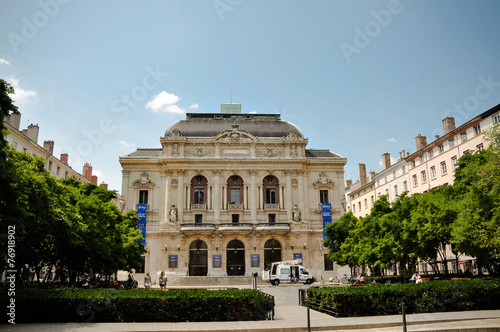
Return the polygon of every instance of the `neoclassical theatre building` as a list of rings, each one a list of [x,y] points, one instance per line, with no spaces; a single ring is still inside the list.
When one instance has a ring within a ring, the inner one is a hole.
[[[171,125],[160,139],[161,147],[140,149],[119,158],[122,168],[122,194],[125,200],[125,210],[139,210],[147,252],[145,259],[145,272],[155,275],[164,270],[171,279],[180,276],[224,276],[260,274],[273,262],[301,258],[316,278],[335,276],[337,267],[327,257],[327,249],[322,246],[324,203],[331,203],[331,221],[337,221],[344,212],[344,166],[348,160],[328,150],[307,149],[308,140],[297,126],[281,119],[279,114],[240,114],[241,104],[221,104],[221,113],[187,113],[186,118]]]

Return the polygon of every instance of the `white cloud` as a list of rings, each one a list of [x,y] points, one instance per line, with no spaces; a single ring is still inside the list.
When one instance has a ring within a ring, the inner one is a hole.
[[[37,92],[33,90],[25,90],[19,87],[19,79],[13,78],[15,77],[11,77],[6,80],[12,85],[13,89],[14,88],[15,92],[12,96],[13,99],[17,102],[24,101],[30,97],[33,97],[37,95]]]
[[[10,64],[7,60],[0,58],[0,64],[10,65]]]
[[[199,107],[199,105],[195,103],[192,104],[188,107],[191,109],[198,109]]]
[[[388,141],[391,142],[396,142],[396,139],[394,138],[389,138]]]
[[[128,148],[135,146],[135,143],[128,143],[122,140],[120,140],[119,143]]]
[[[157,95],[154,96],[153,99],[146,104],[146,108],[149,108],[153,110],[153,112],[162,112],[182,114],[186,111],[175,104],[181,99],[179,97],[173,94],[167,93],[166,91],[162,91]]]

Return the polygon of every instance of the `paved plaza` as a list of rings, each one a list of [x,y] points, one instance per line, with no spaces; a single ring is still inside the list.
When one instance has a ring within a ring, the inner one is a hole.
[[[306,286],[298,285],[292,285],[268,286],[264,284],[259,288],[263,291],[274,296],[276,301],[275,320],[271,321],[213,322],[153,323],[85,323],[47,324],[31,324],[3,325],[0,330],[4,331],[27,332],[35,331],[48,332],[70,331],[85,332],[89,331],[108,332],[146,332],[167,331],[171,332],[200,331],[218,331],[222,332],[249,331],[308,331],[307,309],[298,305],[298,289]],[[500,331],[500,310],[492,310],[490,311],[477,311],[419,314],[406,315],[407,331],[473,332],[486,331]],[[312,331],[349,331],[353,332],[372,331],[403,331],[402,316],[398,315],[348,318],[336,318],[310,309],[310,325]],[[237,288],[250,288],[250,286],[244,285]]]

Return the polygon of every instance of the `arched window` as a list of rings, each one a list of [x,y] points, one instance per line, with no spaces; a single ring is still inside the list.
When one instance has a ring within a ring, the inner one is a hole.
[[[191,181],[191,185],[192,189],[191,194],[191,203],[194,204],[206,204],[207,183],[207,179],[203,176],[198,175],[194,177]]]
[[[243,204],[243,181],[241,177],[234,175],[229,178],[227,182],[228,192],[228,203],[231,204]]]
[[[277,262],[282,260],[282,254],[281,245],[279,241],[273,238],[266,241],[264,247],[264,265],[265,269],[269,269],[271,266],[272,262]]]
[[[279,182],[277,178],[271,175],[269,175],[264,178],[263,184],[264,192],[265,204],[278,204],[279,200]]]

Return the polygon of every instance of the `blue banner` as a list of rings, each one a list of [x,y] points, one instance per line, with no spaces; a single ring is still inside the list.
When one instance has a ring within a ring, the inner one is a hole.
[[[139,219],[137,223],[137,228],[141,231],[143,238],[141,242],[142,245],[145,246],[146,238],[146,229],[147,209],[147,204],[137,204],[137,216]]]
[[[213,268],[222,268],[222,255],[213,255]]]
[[[251,254],[251,267],[260,267],[260,255],[258,254]]]
[[[331,205],[331,203],[322,203],[322,207],[323,225],[323,231],[324,239],[325,239],[327,235],[325,231],[326,226],[332,222]]]
[[[302,262],[302,253],[294,253],[293,255],[293,259],[296,260],[300,260]],[[298,265],[302,265],[302,263],[301,263]]]
[[[178,255],[169,255],[169,268],[177,268],[178,264]]]

